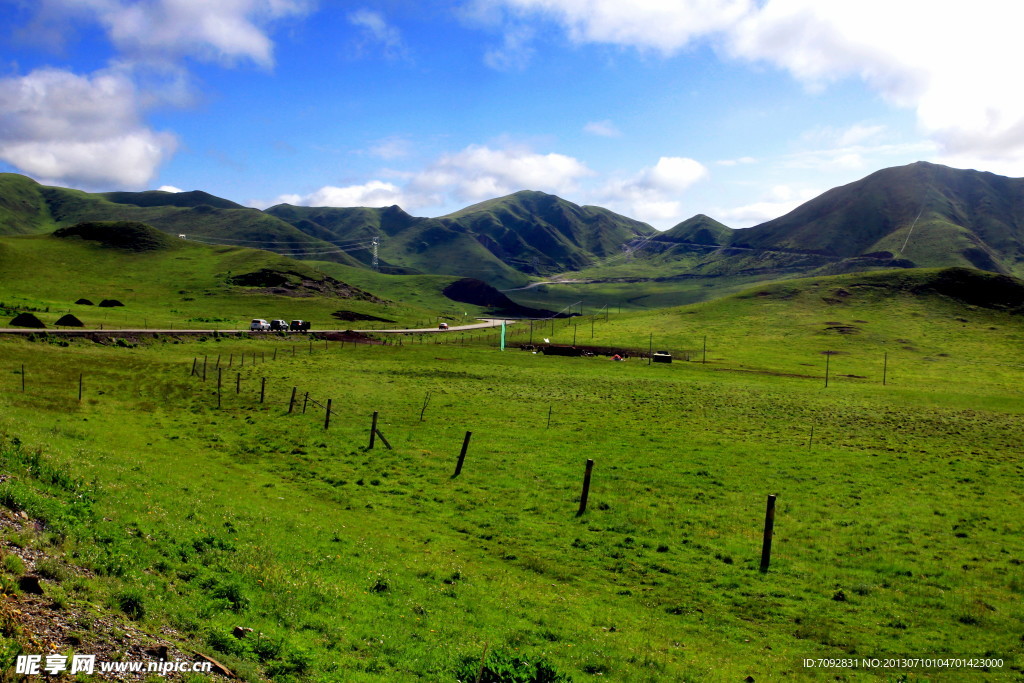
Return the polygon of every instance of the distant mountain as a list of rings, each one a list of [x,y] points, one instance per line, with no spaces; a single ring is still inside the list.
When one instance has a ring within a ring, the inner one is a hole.
[[[635,238],[657,233],[651,226],[598,207],[579,206],[553,195],[532,191],[523,191],[486,201],[439,218],[416,218],[395,206],[383,209],[273,206],[266,213],[286,221],[308,234],[339,243],[380,238],[379,254],[382,264],[389,270],[465,275],[499,286],[523,285],[530,275],[542,275],[584,267],[619,252],[622,245]]]
[[[967,266],[1000,273],[1024,274],[1024,181],[971,170],[959,170],[920,161],[910,165],[881,170],[851,184],[832,189],[782,217],[754,227],[736,231],[728,245],[735,247],[801,252],[833,259],[833,272],[858,266],[857,259],[905,267]]]
[[[44,186],[20,174],[0,174],[0,235],[10,235],[42,233],[83,222],[108,221],[128,221],[145,223],[171,235],[185,234],[192,240],[221,245],[260,248],[299,258],[327,260],[353,265],[359,263],[336,246],[295,228],[290,224],[252,208],[248,208],[203,192],[118,192],[95,194],[72,189]]]
[[[646,224],[599,207],[580,206],[544,192],[526,191],[491,199],[438,218],[414,217],[397,206],[340,208],[279,205],[262,212],[203,192],[114,192],[95,194],[41,185],[17,174],[0,174],[0,235],[35,234],[87,221],[137,221],[164,231],[211,243],[262,248],[298,258],[328,260],[364,267],[371,265],[376,240],[379,269],[386,273],[432,273],[474,278],[503,289],[525,285],[532,277],[582,271],[585,279],[608,281],[695,279],[738,276],[768,279],[803,274],[831,274],[872,269],[963,266],[1024,277],[1024,180],[921,162],[880,171],[814,198],[784,216],[750,228],[734,230],[700,213],[661,234]]]

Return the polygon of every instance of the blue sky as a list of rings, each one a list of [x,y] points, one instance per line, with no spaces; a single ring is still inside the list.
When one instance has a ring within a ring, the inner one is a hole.
[[[734,227],[744,227],[778,216],[819,193],[886,167],[923,160],[1017,176],[1024,175],[1024,97],[1016,92],[1020,18],[1013,3],[983,1],[952,8],[921,2],[822,3],[811,0],[456,0],[451,2],[287,0],[0,0],[6,24],[0,35],[0,170],[24,173],[42,182],[91,190],[199,189],[248,205],[401,206],[414,215],[437,215],[524,188],[551,192],[580,204],[598,204],[665,229],[699,212]]]

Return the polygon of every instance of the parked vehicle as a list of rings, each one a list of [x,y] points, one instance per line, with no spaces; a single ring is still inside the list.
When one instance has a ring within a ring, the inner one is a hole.
[[[440,323],[438,329],[441,330],[448,330],[450,326],[446,323],[441,322],[443,323]]]
[[[311,325],[309,321],[297,320],[292,320],[289,327],[290,331],[304,332],[308,332]]]
[[[289,329],[287,321],[277,319],[270,321],[270,331],[286,331]]]
[[[270,324],[266,320],[262,319],[253,319],[250,325],[250,331],[266,331],[270,329]]]

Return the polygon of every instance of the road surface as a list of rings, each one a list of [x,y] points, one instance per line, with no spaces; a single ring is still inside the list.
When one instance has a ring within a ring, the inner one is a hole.
[[[111,336],[119,336],[135,334],[178,334],[197,335],[218,333],[230,335],[249,334],[261,334],[247,329],[172,329],[146,328],[46,328],[42,329],[20,328],[0,328],[0,334],[23,334],[44,333],[57,335],[76,336],[99,334]],[[457,331],[500,327],[503,319],[480,319],[484,322],[458,326],[452,325],[446,330],[441,330],[436,327],[399,329],[364,329],[354,330],[350,328],[338,329],[313,329],[308,332],[318,334],[341,333],[350,331],[371,334],[438,333]],[[515,324],[515,320],[506,320],[507,324]]]

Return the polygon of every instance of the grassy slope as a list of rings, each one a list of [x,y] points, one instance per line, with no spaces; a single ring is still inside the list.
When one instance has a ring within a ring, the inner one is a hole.
[[[1024,548],[1017,448],[1023,436],[1019,352],[1024,330],[1019,317],[909,292],[926,277],[885,288],[864,286],[864,276],[786,283],[700,306],[595,320],[595,342],[645,344],[698,353],[707,334],[710,362],[655,365],[546,357],[479,347],[403,346],[319,351],[243,368],[243,394],[228,393],[219,412],[210,386],[187,378],[191,357],[274,349],[272,342],[223,342],[131,349],[10,343],[0,346],[3,367],[29,366],[29,392],[12,391],[20,377],[7,373],[0,426],[46,448],[78,476],[95,481],[97,516],[116,520],[102,553],[82,527],[55,549],[95,569],[119,561],[123,578],[103,577],[65,588],[71,600],[99,600],[126,582],[146,581],[147,629],[172,626],[250,676],[258,663],[308,680],[451,680],[458,662],[488,649],[544,660],[581,681],[595,674],[622,681],[780,679],[883,679],[914,671],[810,671],[800,666],[804,656],[996,655],[1020,666]],[[321,400],[333,396],[339,414],[326,433],[321,414],[286,416],[287,393],[296,385]],[[756,571],[765,493],[779,493],[772,571]],[[364,452],[368,415],[378,409],[395,451]],[[261,630],[277,651],[261,653],[226,636],[238,623]],[[598,461],[587,516],[574,518],[583,461]],[[465,429],[475,432],[466,468],[458,480],[448,478]],[[555,341],[566,342],[574,323],[582,336],[586,318],[554,327]],[[72,399],[81,368],[90,387],[83,405]],[[269,377],[270,403],[257,403],[259,376]],[[832,350],[830,388],[821,381],[826,350]],[[881,355],[889,352],[889,385],[881,387]],[[839,322],[862,331],[854,336],[829,331]],[[424,422],[418,419],[426,391],[433,393]]]
[[[264,251],[231,247],[214,247],[174,239],[171,248],[151,252],[137,253],[102,247],[75,239],[61,239],[45,235],[0,238],[0,301],[12,309],[50,309],[36,314],[48,325],[69,310],[89,327],[143,327],[244,327],[252,317],[310,320],[319,329],[338,326],[329,314],[342,308],[390,319],[420,320],[431,316],[431,309],[415,304],[394,303],[383,305],[349,299],[271,295],[229,285],[226,278],[266,268],[298,272],[316,280],[322,277],[311,265]],[[73,304],[81,297],[97,303],[106,298],[121,300],[125,307],[110,309]]]

